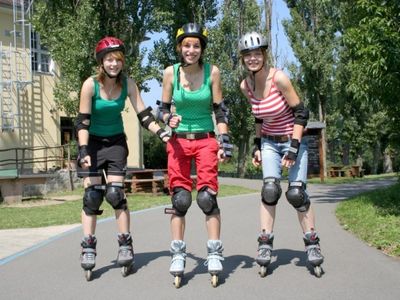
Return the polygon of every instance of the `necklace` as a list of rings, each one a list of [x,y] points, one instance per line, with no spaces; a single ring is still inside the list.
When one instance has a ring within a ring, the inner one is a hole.
[[[184,73],[183,76],[186,82],[182,84],[185,88],[189,88],[190,90],[194,90],[193,89],[195,85],[197,80],[198,80],[199,76],[198,74],[190,75],[186,73]],[[192,75],[192,79],[191,77]]]
[[[108,99],[111,100],[112,98],[112,93],[114,90],[116,86],[116,83],[112,83],[114,84],[107,90],[104,84],[103,83],[103,88],[106,93]]]

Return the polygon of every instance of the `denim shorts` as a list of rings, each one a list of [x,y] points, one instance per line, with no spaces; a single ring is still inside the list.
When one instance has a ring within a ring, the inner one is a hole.
[[[284,142],[277,142],[270,140],[266,138],[262,138],[261,143],[261,150],[262,164],[263,178],[270,177],[281,179],[282,173],[282,168],[281,161],[283,156],[287,153],[290,146],[291,140]],[[308,153],[308,140],[307,136],[302,138],[297,158],[295,164],[289,168],[289,182],[298,181],[307,182]]]

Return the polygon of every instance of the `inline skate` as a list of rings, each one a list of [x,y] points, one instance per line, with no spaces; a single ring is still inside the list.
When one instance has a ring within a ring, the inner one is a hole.
[[[88,235],[83,238],[81,244],[82,248],[81,255],[81,267],[84,269],[85,275],[86,280],[89,281],[92,279],[92,271],[95,266],[96,252],[96,248],[97,240],[95,236],[93,235]]]
[[[208,271],[211,275],[211,283],[214,288],[218,285],[218,279],[219,274],[223,269],[221,262],[224,259],[222,255],[223,247],[222,242],[219,240],[208,240],[207,243],[207,247],[208,253],[207,260],[204,264],[208,266]]]
[[[305,245],[307,256],[308,263],[313,267],[314,273],[317,278],[321,277],[323,271],[320,265],[323,263],[324,258],[321,253],[319,242],[319,238],[316,232],[314,231],[310,231],[312,232],[307,232],[305,233],[303,238]]]
[[[261,277],[265,277],[267,274],[267,269],[271,261],[271,256],[273,247],[273,243],[274,237],[273,233],[266,233],[264,229],[260,234],[258,238],[258,254],[256,258],[257,265],[258,263],[260,267],[260,271],[259,273]]]
[[[122,234],[118,234],[118,240],[119,248],[117,260],[117,264],[122,268],[121,271],[123,277],[125,277],[131,272],[134,262],[134,253],[132,243],[132,238],[130,233],[126,233]]]
[[[169,271],[174,277],[174,286],[177,288],[181,287],[181,283],[184,271],[186,259],[186,243],[182,240],[173,240],[171,243],[170,247],[171,259],[171,263]]]

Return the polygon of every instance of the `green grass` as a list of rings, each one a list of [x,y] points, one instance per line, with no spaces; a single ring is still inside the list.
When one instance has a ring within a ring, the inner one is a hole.
[[[336,212],[337,217],[342,226],[370,245],[373,246],[391,256],[400,257],[400,182],[393,186],[365,193],[340,203],[337,207]]]
[[[62,204],[37,206],[33,207],[9,207],[5,205],[0,205],[0,229],[30,228],[80,223],[80,217],[82,206],[82,200],[66,201]],[[135,194],[128,197],[128,203],[130,211],[136,211],[157,206],[170,204],[170,196],[154,196],[146,194]],[[241,194],[252,193],[256,192],[255,190],[234,186],[220,185],[219,197]],[[99,218],[106,218],[114,215],[114,212],[110,205],[104,201],[102,205],[103,213]],[[72,192],[64,192],[48,195],[53,196],[77,195],[80,199],[83,194],[83,189],[78,189]],[[41,199],[35,199],[30,201],[36,201]]]
[[[360,178],[356,177],[357,178],[347,177],[326,177],[324,181],[324,184],[336,184],[353,183],[366,181],[371,180],[382,180],[384,179],[397,177],[400,175],[397,173],[386,173],[388,174],[371,175],[367,175]],[[307,180],[308,183],[313,183],[320,184],[321,182],[319,177],[315,177]]]

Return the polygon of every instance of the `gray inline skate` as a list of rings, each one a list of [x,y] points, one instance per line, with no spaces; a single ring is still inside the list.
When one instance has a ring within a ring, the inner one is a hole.
[[[171,243],[170,247],[171,259],[171,263],[169,271],[174,277],[174,286],[178,289],[181,285],[181,283],[184,271],[186,259],[186,243],[182,240],[173,240]]]
[[[123,234],[118,234],[119,252],[118,250],[117,264],[122,268],[121,271],[123,277],[125,277],[131,272],[134,262],[134,253],[132,243],[132,238],[130,233],[125,233]]]
[[[307,256],[308,263],[313,267],[314,273],[317,278],[321,277],[322,273],[322,269],[320,265],[324,262],[324,258],[321,253],[319,242],[319,238],[316,232],[312,231],[311,232],[307,232],[305,233],[303,238],[305,245]]]
[[[256,258],[256,262],[260,265],[260,271],[259,273],[261,277],[265,277],[267,274],[267,269],[271,261],[271,255],[272,253],[274,236],[273,233],[266,233],[264,229],[260,234],[258,238],[258,254]]]
[[[219,240],[208,240],[207,243],[207,247],[208,253],[207,260],[204,264],[208,266],[208,271],[211,275],[211,282],[213,287],[216,287],[218,284],[218,276],[219,274],[223,269],[221,262],[224,259],[222,255],[223,247],[222,242]]]
[[[96,250],[97,238],[93,235],[89,235],[84,237],[81,243],[82,248],[81,255],[81,267],[84,269],[85,275],[86,280],[89,281],[92,279],[92,271],[95,266]]]

